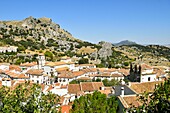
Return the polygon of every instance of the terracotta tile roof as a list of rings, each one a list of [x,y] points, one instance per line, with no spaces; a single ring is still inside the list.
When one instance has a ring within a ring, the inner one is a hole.
[[[0,72],[1,74],[4,73],[4,70],[1,70],[0,68]]]
[[[138,102],[138,97],[135,95],[125,95],[124,97],[118,96],[119,100],[120,100],[124,107],[125,108],[129,108],[133,106],[138,107],[142,105],[142,104],[139,100]]]
[[[37,69],[31,69],[27,71],[26,74],[37,75],[41,76],[42,74],[43,76],[43,70]]]
[[[73,74],[73,76],[80,76],[84,74],[86,74],[82,71],[75,71],[71,74]]]
[[[88,68],[80,70],[86,72],[84,73],[93,72],[97,72],[97,69],[95,68]]]
[[[60,86],[60,83],[55,83],[54,86]]]
[[[111,90],[98,90],[103,94],[109,95],[111,92]]]
[[[68,71],[70,69],[67,67],[64,67],[60,68],[56,68],[56,71],[59,72],[64,71]]]
[[[97,68],[98,71],[103,72],[107,72],[108,68]]]
[[[115,73],[110,75],[113,77],[123,77],[123,75],[121,74]]]
[[[75,77],[72,73],[71,71],[65,71],[61,72],[58,76],[58,78],[74,78]]]
[[[5,71],[5,74],[13,78],[17,78],[21,75],[10,71]]]
[[[28,79],[30,77],[26,76],[24,75],[26,74],[18,74],[20,75],[16,78],[23,78]]]
[[[164,81],[157,81],[155,82],[151,82],[137,83],[131,83],[130,89],[131,88],[132,89],[137,93],[144,93],[145,91],[148,92],[153,92],[155,88],[155,85],[158,84],[162,83]]]
[[[141,64],[141,69],[144,70],[148,70],[152,69],[152,67],[144,63]]]
[[[69,84],[68,87],[68,93],[73,94],[83,94],[84,91],[94,91],[99,90],[101,89],[99,88],[104,86],[102,82],[82,82],[79,84]]]
[[[21,70],[21,68],[17,65],[10,65],[9,68],[9,70],[15,70],[20,72]]]
[[[95,77],[99,75],[100,74],[91,74],[87,76],[91,77]]]
[[[65,64],[75,64],[75,62],[68,62]]]
[[[87,77],[81,77],[76,80],[91,80],[91,78]]]
[[[31,67],[37,65],[37,62],[33,62],[29,63],[28,62],[26,63],[20,64],[20,66],[27,67]]]
[[[54,87],[51,85],[50,85],[46,91],[51,91]]]
[[[45,65],[48,66],[54,67],[55,66],[64,65],[68,63],[62,62],[46,62]]]
[[[71,109],[71,105],[62,105],[61,108],[61,113],[70,113],[69,110]]]
[[[45,88],[45,84],[41,84],[40,87],[41,85],[42,92]]]
[[[79,84],[68,84],[68,93],[72,94],[76,94],[81,91],[80,86]]]
[[[122,69],[124,68],[116,70],[126,76],[129,75],[129,69]]]
[[[92,82],[94,89],[95,90],[100,90],[101,87],[104,87],[103,82]]]
[[[95,76],[102,77],[110,77],[112,75],[109,73],[101,73],[103,74],[98,74]]]
[[[63,85],[59,88],[64,89],[65,89],[69,86],[66,85]]]
[[[113,68],[111,68],[105,71],[110,72],[114,72],[118,70],[114,68]]]
[[[93,82],[81,82],[80,84],[82,92],[83,91],[94,91],[94,87],[92,83]]]

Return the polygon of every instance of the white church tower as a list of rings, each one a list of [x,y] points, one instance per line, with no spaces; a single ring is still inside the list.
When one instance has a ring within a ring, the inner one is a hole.
[[[39,54],[37,58],[38,60],[38,68],[41,69],[42,69],[42,68],[45,64],[46,61],[45,58],[44,54]]]

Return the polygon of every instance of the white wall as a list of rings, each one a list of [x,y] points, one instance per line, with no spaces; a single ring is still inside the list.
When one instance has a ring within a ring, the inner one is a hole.
[[[54,94],[56,94],[60,96],[66,95],[68,91],[67,89],[66,89],[55,88],[50,91]]]
[[[149,82],[148,79],[150,76],[150,82],[155,81],[157,81],[156,74],[151,74],[149,75],[141,75],[140,83],[141,82]]]

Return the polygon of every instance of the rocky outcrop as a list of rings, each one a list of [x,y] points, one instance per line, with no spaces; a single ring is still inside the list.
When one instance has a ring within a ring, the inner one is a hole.
[[[106,59],[107,57],[112,56],[112,51],[113,53],[112,48],[113,47],[111,43],[107,42],[103,42],[101,43],[100,43],[102,47],[98,52],[99,57],[102,58]]]

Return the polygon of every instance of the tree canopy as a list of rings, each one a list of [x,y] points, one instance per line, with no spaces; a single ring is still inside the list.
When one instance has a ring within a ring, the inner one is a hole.
[[[13,112],[22,113],[47,113],[51,112],[52,113],[56,113],[57,111],[57,107],[55,106],[58,101],[59,101],[59,97],[54,94],[50,93],[46,94],[42,93],[41,88],[39,85],[35,84],[31,84],[31,86],[27,81],[27,83],[20,85],[19,85],[14,89],[6,87],[4,87],[4,86],[0,88],[0,112],[7,113],[15,113]]]
[[[107,98],[105,94],[101,94],[101,93],[96,91],[92,94],[88,94],[84,96],[82,96],[78,99],[75,100],[73,106],[72,104],[72,108],[71,113],[116,113],[116,112],[118,108],[118,102],[116,97],[114,96],[113,96],[109,98]]]
[[[88,64],[89,62],[90,61],[86,58],[81,58],[78,63],[81,64]]]

